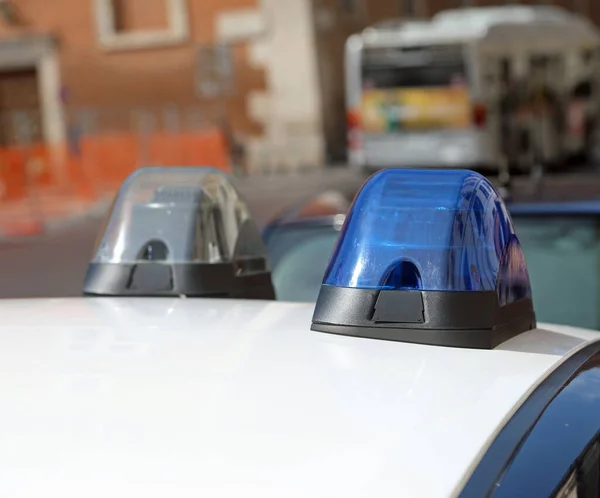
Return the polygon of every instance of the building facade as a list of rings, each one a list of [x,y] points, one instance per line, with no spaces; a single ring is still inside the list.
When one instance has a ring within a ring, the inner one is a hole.
[[[197,122],[225,124],[244,142],[250,168],[263,167],[266,160],[283,167],[290,163],[322,164],[324,151],[311,0],[0,0],[0,114],[13,116],[24,110],[29,118],[25,140],[59,143],[68,139],[72,116],[79,110],[87,110],[94,123],[87,125],[92,129],[122,128],[131,125],[134,110],[172,109],[171,117],[181,122],[192,108]],[[13,118],[1,129],[12,130]]]

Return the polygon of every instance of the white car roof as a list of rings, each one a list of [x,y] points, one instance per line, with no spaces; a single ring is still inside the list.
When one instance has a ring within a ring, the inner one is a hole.
[[[78,299],[0,302],[0,496],[21,497],[59,496],[63,498],[155,496],[260,497],[446,497],[455,493],[505,420],[514,412],[526,395],[569,354],[600,336],[593,332],[559,326],[528,332],[491,351],[435,347],[324,334],[309,330],[314,305],[271,302],[196,299]]]

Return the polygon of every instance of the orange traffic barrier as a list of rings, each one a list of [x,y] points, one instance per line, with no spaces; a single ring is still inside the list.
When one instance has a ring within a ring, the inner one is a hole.
[[[25,164],[26,173],[29,180],[29,186],[48,186],[54,183],[55,178],[53,174],[53,164],[52,150],[44,144],[37,144],[26,148],[18,149]]]
[[[73,169],[86,172],[91,181],[95,182],[101,187],[112,189],[120,184],[130,173],[136,169],[138,160],[138,147],[137,142],[132,134],[119,134],[115,133],[101,136],[93,136],[84,138],[81,143],[81,154],[79,158],[79,163],[73,163]]]
[[[20,161],[20,156],[14,150],[6,149],[0,149],[0,201],[10,201],[24,197],[27,190],[27,181],[26,170],[22,165]]]
[[[126,177],[141,166],[211,166],[231,173],[227,144],[222,132],[218,128],[199,131],[178,133],[156,133],[143,137],[133,133],[115,133],[87,136],[80,140],[78,152],[70,150],[66,144],[51,146],[36,144],[26,147],[0,148],[0,201],[18,199],[27,196],[31,188],[58,187],[64,192],[74,196],[90,198],[101,192],[116,190]]]
[[[72,169],[87,172],[90,178],[102,185],[112,187],[120,185],[126,177],[139,167],[144,166],[182,166],[209,165],[230,173],[228,154],[224,138],[219,131],[207,130],[209,131],[172,134],[168,133],[152,134],[143,139],[136,135],[125,133],[88,137],[82,141],[80,160],[84,165],[74,165]]]

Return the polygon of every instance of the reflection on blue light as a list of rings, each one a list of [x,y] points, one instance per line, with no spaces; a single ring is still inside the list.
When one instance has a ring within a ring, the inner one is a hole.
[[[416,289],[432,291],[459,291],[498,290],[501,305],[530,296],[529,280],[522,252],[506,207],[494,188],[482,175],[466,170],[439,171],[425,170],[386,169],[369,178],[355,199],[327,269],[323,283],[330,286],[370,289]]]

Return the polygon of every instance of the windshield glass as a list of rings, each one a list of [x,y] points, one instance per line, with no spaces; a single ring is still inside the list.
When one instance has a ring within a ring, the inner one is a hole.
[[[276,290],[277,299],[285,301],[300,302],[312,302],[316,301],[329,259],[340,232],[332,227],[318,227],[312,228],[294,227],[277,229],[267,240],[270,261],[272,268],[272,274],[273,284]]]
[[[513,217],[516,231],[520,239],[525,256],[532,286],[533,298],[538,321],[577,326],[596,329],[600,328],[600,286],[599,282],[600,268],[600,230],[594,217],[571,217],[537,216]]]
[[[451,64],[453,65],[432,66],[400,67],[388,66],[390,67],[379,66],[363,67],[363,87],[366,89],[383,89],[406,88],[436,87],[460,86],[465,85],[465,67],[461,64]]]
[[[537,318],[539,322],[555,323],[596,329],[600,328],[600,230],[593,217],[512,216],[516,231],[519,236],[526,258],[532,289]],[[316,301],[326,267],[340,232],[331,227],[307,228],[288,228],[282,227],[268,239],[268,249],[273,261],[273,275],[277,298],[281,300],[306,302]]]
[[[462,46],[448,46],[375,48],[365,49],[362,62],[362,77],[364,90],[378,89],[465,86],[467,76]]]

